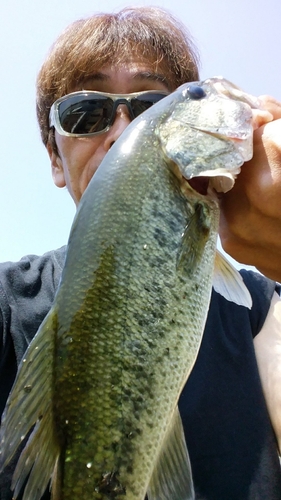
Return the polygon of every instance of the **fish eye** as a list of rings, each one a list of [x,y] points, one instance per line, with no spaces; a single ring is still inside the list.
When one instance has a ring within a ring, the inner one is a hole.
[[[187,89],[188,94],[191,99],[197,100],[201,99],[206,96],[206,94],[202,87],[201,87],[197,85],[190,85]]]

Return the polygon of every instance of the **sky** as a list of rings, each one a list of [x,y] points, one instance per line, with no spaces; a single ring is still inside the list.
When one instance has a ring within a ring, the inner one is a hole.
[[[133,5],[155,5],[167,9],[187,26],[201,55],[201,79],[221,75],[253,95],[270,94],[281,101],[281,67],[280,60],[281,38],[280,22],[281,16],[281,0],[237,0],[230,2],[223,0],[166,0],[123,2],[108,0],[103,5],[98,1],[56,0],[11,0],[7,2],[1,1],[0,32],[0,86],[2,93],[1,105],[0,160],[1,179],[0,190],[0,261],[17,260],[27,254],[41,254],[47,251],[64,245],[67,241],[75,210],[75,206],[66,189],[59,189],[53,185],[48,155],[41,141],[35,115],[35,82],[37,74],[50,46],[66,26],[75,20],[102,11],[109,12]]]

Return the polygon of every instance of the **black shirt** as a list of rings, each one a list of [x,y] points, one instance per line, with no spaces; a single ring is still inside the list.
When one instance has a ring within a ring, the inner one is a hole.
[[[192,465],[197,500],[281,500],[281,476],[276,444],[263,396],[255,358],[252,339],[260,330],[266,317],[274,289],[274,283],[253,272],[242,272],[253,299],[253,308],[250,310],[227,301],[217,293],[213,292],[203,339],[197,361],[181,396],[179,405]],[[2,412],[15,377],[18,365],[28,345],[51,306],[59,281],[65,257],[65,247],[41,256],[27,256],[17,263],[5,263],[0,265],[0,406]],[[0,482],[0,500],[11,500],[10,482],[14,464],[12,463],[2,474]],[[48,492],[44,498],[50,498]]]

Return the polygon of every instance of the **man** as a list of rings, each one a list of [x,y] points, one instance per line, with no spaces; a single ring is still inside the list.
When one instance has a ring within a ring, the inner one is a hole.
[[[157,91],[158,99],[185,82],[198,80],[196,56],[185,29],[163,10],[152,8],[123,9],[119,14],[98,15],[71,25],[61,36],[53,47],[38,76],[37,89],[37,109],[42,138],[50,157],[54,182],[59,187],[66,186],[76,205],[107,152],[131,121],[135,112],[128,96],[126,101],[112,109],[116,94],[130,94],[148,91],[145,107],[155,102],[149,91]],[[230,303],[214,292],[202,344],[196,365],[180,399],[180,409],[190,454],[197,499],[244,500],[281,500],[281,478],[277,448],[261,387],[252,340],[260,331],[267,332],[276,316],[274,307],[270,308],[271,302],[277,303],[274,283],[252,273],[245,273],[244,278],[253,298],[253,309],[249,312],[246,308]],[[0,270],[0,325],[2,334],[1,381],[0,397],[3,409],[19,363],[27,346],[51,306],[58,284],[65,256],[65,247],[40,257],[30,256],[15,264],[4,264]],[[93,103],[97,107],[94,118],[87,119],[87,106],[83,105],[83,124],[76,117],[76,92],[84,89],[100,92]],[[1,500],[11,499],[10,486],[13,464],[2,473]],[[65,120],[63,109],[69,111]],[[69,135],[73,129],[78,136]],[[58,108],[62,103],[62,111],[58,114]]]

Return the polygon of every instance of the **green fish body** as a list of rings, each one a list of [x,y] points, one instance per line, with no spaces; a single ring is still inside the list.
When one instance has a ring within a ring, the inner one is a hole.
[[[188,500],[194,498],[191,470],[177,407],[178,398],[195,362],[202,338],[213,282],[219,214],[217,198],[213,190],[206,187],[206,176],[214,175],[215,185],[227,183],[230,188],[241,164],[251,156],[251,110],[248,104],[216,92],[216,79],[203,82],[183,86],[142,115],[129,126],[108,154],[91,181],[81,200],[70,235],[65,266],[54,304],[28,349],[20,368],[3,417],[1,433],[1,459],[3,468],[15,453],[23,437],[36,425],[18,462],[13,481],[14,497],[18,495],[29,473],[29,479],[25,487],[24,500],[40,500],[51,478],[52,498],[56,500],[114,500],[143,500],[147,491],[150,499]],[[201,194],[192,189],[186,178],[202,176]],[[218,117],[199,119],[209,101]],[[202,96],[194,98],[195,88],[203,90]],[[234,110],[231,125],[227,106]],[[241,133],[239,140],[233,134]]]

